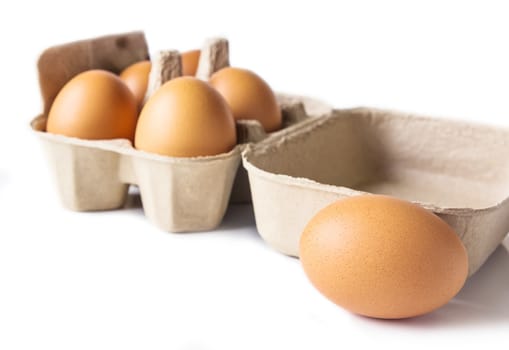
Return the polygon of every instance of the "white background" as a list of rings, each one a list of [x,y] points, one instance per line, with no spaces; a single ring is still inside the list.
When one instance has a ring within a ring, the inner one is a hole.
[[[450,304],[427,316],[403,321],[379,321],[353,316],[327,301],[309,285],[297,260],[273,252],[257,235],[250,206],[231,207],[221,227],[214,232],[179,235],[162,232],[146,220],[135,197],[128,209],[96,213],[76,213],[65,210],[60,205],[42,153],[27,124],[41,109],[35,65],[39,53],[46,47],[78,39],[139,29],[145,30],[151,50],[172,48],[187,49],[198,47],[205,37],[222,35],[229,38],[232,65],[254,69],[277,90],[320,97],[339,107],[370,105],[509,126],[509,11],[502,2],[434,1],[419,2],[403,1],[287,1],[228,2],[224,1],[160,1],[161,5],[148,1],[124,1],[113,4],[107,1],[59,1],[9,2],[0,9],[0,99],[2,108],[0,130],[0,349],[309,349],[356,348],[369,343],[375,348],[466,347],[507,347],[509,332],[509,241],[502,245]]]

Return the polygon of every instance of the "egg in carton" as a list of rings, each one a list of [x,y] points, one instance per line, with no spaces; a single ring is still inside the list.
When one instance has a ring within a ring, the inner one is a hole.
[[[100,140],[88,140],[53,134],[46,132],[47,117],[53,102],[58,93],[69,80],[81,72],[93,69],[104,69],[117,74],[132,64],[149,58],[147,43],[142,31],[79,41],[50,48],[41,54],[38,64],[40,86],[44,104],[43,113],[30,122],[32,129],[40,140],[47,154],[51,170],[55,177],[59,195],[65,207],[77,211],[108,210],[124,207],[130,185],[138,185],[144,211],[149,220],[165,231],[179,232],[209,230],[219,225],[225,213],[233,187],[238,201],[250,200],[246,173],[238,173],[241,151],[246,143],[258,141],[268,136],[257,121],[241,121],[237,122],[238,145],[229,152],[217,155],[187,158],[163,156],[138,150],[126,139]],[[308,117],[326,114],[331,108],[315,100],[287,95],[277,95],[283,114],[283,123],[289,127]],[[180,54],[174,51],[163,51],[157,53],[152,59],[147,98],[165,82],[181,75]],[[202,48],[196,77],[206,80],[216,71],[229,65],[227,40],[222,39],[210,39]]]
[[[269,137],[259,143],[249,145],[243,153],[243,165],[248,171],[258,232],[273,248],[287,255],[298,256],[300,237],[307,223],[322,208],[342,198],[372,193],[389,195],[411,201],[433,212],[449,224],[458,235],[467,250],[470,276],[476,272],[504,239],[509,231],[509,198],[507,190],[509,175],[509,130],[440,118],[423,117],[394,111],[369,108],[336,110],[323,118],[307,120],[295,127]]]

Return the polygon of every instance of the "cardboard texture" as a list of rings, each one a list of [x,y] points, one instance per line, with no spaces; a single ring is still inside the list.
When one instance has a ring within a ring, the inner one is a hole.
[[[122,207],[125,203],[129,184],[138,184],[145,214],[149,220],[165,231],[179,232],[209,230],[219,225],[225,213],[233,180],[240,161],[240,145],[229,153],[210,157],[186,158],[176,158],[160,156],[136,150],[128,140],[93,141],[83,140],[47,133],[40,129],[38,135],[48,155],[50,166],[54,174],[61,199],[65,207],[78,211],[115,209]],[[37,119],[32,127],[37,130]]]
[[[276,93],[277,100],[282,109],[283,123],[283,129],[270,133],[266,133],[261,124],[257,121],[252,120],[238,121],[237,126],[238,142],[244,144],[261,141],[271,135],[277,135],[302,122],[308,119],[321,117],[328,114],[332,111],[332,107],[325,103],[316,99],[302,96],[297,96],[286,94]],[[248,175],[246,171],[243,167],[239,167],[234,183],[231,195],[230,202],[235,203],[251,203],[251,196]]]
[[[174,78],[182,76],[182,67],[180,53],[175,50],[168,50],[166,51],[158,51],[151,59],[151,68],[147,85],[147,89],[144,100],[145,104],[151,96],[153,94],[166,82]]]
[[[261,236],[275,249],[285,254],[297,256],[300,236],[306,224],[317,211],[340,198],[368,193],[388,194],[417,203],[432,211],[453,227],[466,247],[469,259],[469,275],[474,274],[502,241],[509,230],[509,168],[506,163],[509,158],[509,131],[485,126],[441,119],[426,118],[392,111],[364,108],[337,110],[322,118],[308,120],[256,144],[249,145],[243,153],[243,163],[249,174],[257,228]]]
[[[131,64],[148,58],[147,46],[143,33],[136,32],[76,42],[47,49],[41,56],[38,64],[41,92],[44,103],[44,113],[33,120],[31,126],[45,148],[61,199],[65,207],[79,211],[116,209],[123,206],[126,200],[129,184],[138,185],[145,213],[149,220],[165,231],[180,232],[209,230],[219,226],[227,207],[233,183],[239,168],[241,144],[229,153],[207,157],[185,158],[166,157],[135,150],[128,140],[85,140],[46,133],[46,120],[53,100],[65,83],[78,74],[89,69],[104,69],[118,73]],[[289,127],[305,119],[327,113],[331,110],[327,105],[311,99],[280,95],[279,99],[283,112],[285,126]],[[203,79],[228,63],[228,42],[223,39],[211,39],[206,42],[202,50],[206,53],[200,60],[198,69]],[[174,51],[165,51],[156,55],[156,63],[152,67],[149,81],[151,86],[159,86],[167,80],[179,75],[180,67],[180,56]],[[267,136],[260,124],[254,120],[238,123],[239,143],[257,141]],[[235,192],[241,201],[249,200],[249,186],[246,173],[241,173],[237,178]]]
[[[104,69],[118,74],[126,67],[135,62],[148,59],[148,48],[143,32],[133,32],[124,34],[112,35],[70,43],[49,48],[42,53],[38,61],[39,82],[44,106],[44,115],[47,115],[55,97],[63,86],[74,76],[86,70],[95,69]]]

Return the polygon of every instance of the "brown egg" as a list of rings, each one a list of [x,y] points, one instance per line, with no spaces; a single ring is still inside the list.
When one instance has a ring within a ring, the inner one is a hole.
[[[192,50],[185,52],[181,53],[182,69],[182,75],[185,76],[195,76],[197,71],[200,55],[200,50]]]
[[[121,79],[113,73],[101,70],[90,70],[79,74],[69,81],[60,91],[54,101],[48,115],[46,130],[51,133],[86,139],[105,139],[124,138],[133,141],[137,117],[137,106],[133,95]]]
[[[216,88],[227,101],[233,112],[235,119],[239,120],[244,119],[258,120],[267,132],[271,132],[280,129],[282,124],[282,115],[275,96],[268,84],[260,77],[251,71],[238,68],[228,67],[220,70],[212,75],[209,82],[215,88]]]
[[[124,81],[134,95],[139,106],[141,107],[144,99],[148,84],[150,69],[151,71],[151,62],[148,60],[144,60],[133,64],[124,69],[120,74],[120,78]]]
[[[236,144],[236,130],[234,118],[226,102],[217,91],[201,80],[191,77],[181,77],[169,81],[159,88],[149,99],[142,110],[139,119],[135,139],[135,147],[141,150],[158,154],[177,157],[191,157],[215,155],[228,152],[233,149]]]
[[[321,293],[335,303],[355,313],[371,317],[392,319],[412,317],[427,313],[447,303],[463,287],[468,271],[468,262],[466,250],[457,235],[447,224],[434,214],[415,204],[386,196],[367,195],[348,198],[336,202],[319,211],[306,226],[300,240],[300,258],[305,272],[312,283]]]

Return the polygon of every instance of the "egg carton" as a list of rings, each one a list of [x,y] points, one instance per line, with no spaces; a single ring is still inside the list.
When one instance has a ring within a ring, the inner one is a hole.
[[[62,87],[74,76],[89,69],[103,69],[118,73],[131,64],[150,58],[143,32],[134,32],[80,41],[50,48],[43,52],[38,61],[39,78],[44,107],[43,113],[30,122],[32,129],[40,140],[46,152],[63,205],[71,210],[84,211],[109,210],[123,207],[126,201],[129,185],[138,185],[144,211],[148,219],[163,230],[177,232],[209,230],[218,226],[224,216],[233,187],[233,196],[238,201],[249,201],[249,187],[246,174],[238,170],[244,144],[258,141],[268,136],[257,121],[242,121],[237,123],[239,145],[228,153],[212,156],[188,158],[168,157],[136,150],[129,140],[85,140],[45,132],[48,113],[55,98]],[[331,109],[326,104],[307,98],[282,94],[278,94],[277,99],[282,109],[285,128],[289,128],[310,117],[326,114]],[[147,95],[151,93],[167,80],[180,75],[180,55],[174,51],[163,51],[153,55]],[[217,70],[228,65],[228,42],[224,39],[211,39],[204,44],[198,67],[197,76],[205,80]]]
[[[418,204],[438,215],[452,227],[465,245],[469,259],[469,275],[475,273],[503,240],[509,230],[509,202],[507,194],[509,147],[509,130],[439,118],[430,118],[371,108],[336,110],[326,117],[308,120],[293,128],[265,139],[257,144],[249,145],[243,153],[243,165],[248,171],[258,232],[270,246],[287,255],[297,256],[300,236],[309,220],[322,208],[339,199],[369,193],[392,195]]]

